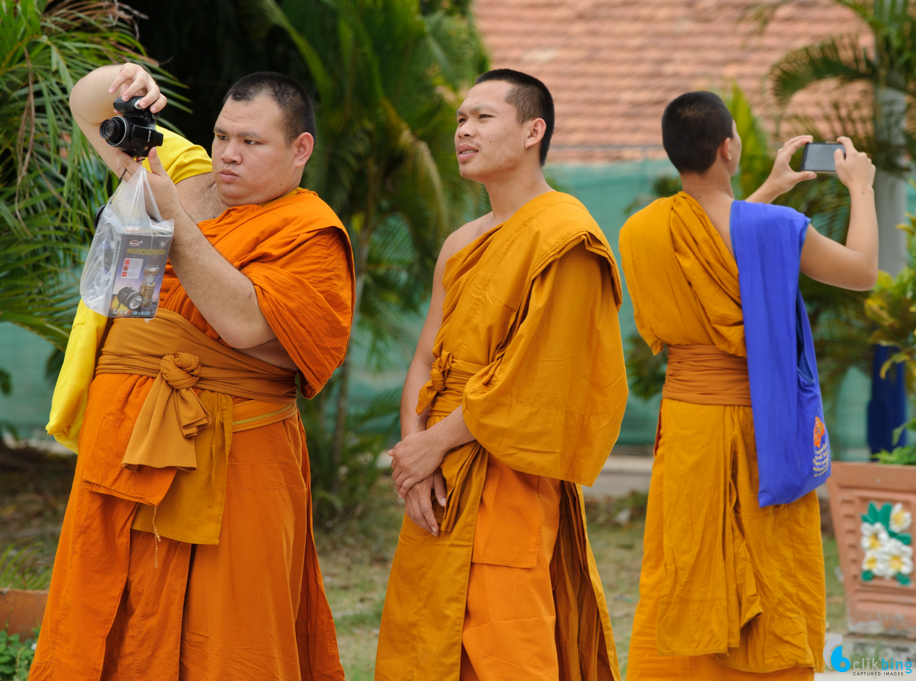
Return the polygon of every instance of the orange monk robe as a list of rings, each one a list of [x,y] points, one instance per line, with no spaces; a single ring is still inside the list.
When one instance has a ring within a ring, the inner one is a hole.
[[[627,680],[638,681],[675,678],[702,680],[811,679],[815,670],[822,670],[826,612],[823,556],[818,501],[814,492],[793,503],[760,508],[757,499],[758,479],[751,407],[698,404],[666,398],[662,401],[648,505],[640,594],[629,651]],[[656,353],[667,346],[707,345],[738,357],[746,357],[737,263],[697,202],[683,192],[674,197],[658,200],[629,219],[621,231],[620,246],[625,277],[640,334]]]
[[[228,454],[224,509],[217,545],[192,545],[131,528],[138,504],[126,498],[155,498],[176,474],[174,469],[143,468],[134,473],[120,466],[131,432],[154,378],[122,374],[98,374],[92,383],[80,439],[76,475],[60,539],[48,604],[30,678],[69,681],[105,678],[146,679],[342,679],[333,621],[324,592],[313,539],[307,450],[299,415],[234,434]],[[352,256],[345,230],[336,216],[314,193],[300,189],[267,204],[234,207],[199,227],[220,253],[253,281],[262,313],[300,371],[300,387],[307,397],[318,392],[345,356],[352,316],[353,284]],[[212,339],[219,337],[197,311],[169,265],[162,288],[159,309],[175,311]],[[111,479],[112,495],[87,490],[86,480]]]
[[[604,594],[587,538],[581,484],[593,484],[616,439],[628,395],[617,314],[621,296],[616,264],[602,232],[581,203],[566,194],[552,192],[533,199],[506,222],[484,234],[448,260],[443,279],[446,294],[441,328],[434,343],[432,380],[421,392],[419,410],[428,405],[431,426],[460,406],[475,441],[448,452],[441,467],[447,486],[447,509],[434,505],[442,530],[436,538],[405,518],[391,572],[379,638],[375,679],[406,681],[477,679],[620,679],[617,658]]]

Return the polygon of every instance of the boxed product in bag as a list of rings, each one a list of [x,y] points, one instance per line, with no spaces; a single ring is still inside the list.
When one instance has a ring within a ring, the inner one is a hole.
[[[153,318],[157,311],[161,286],[174,230],[173,220],[162,221],[149,186],[145,171],[135,173],[127,182],[121,184],[100,212],[97,220],[96,231],[81,275],[80,290],[82,299],[88,308],[100,314],[114,318]]]

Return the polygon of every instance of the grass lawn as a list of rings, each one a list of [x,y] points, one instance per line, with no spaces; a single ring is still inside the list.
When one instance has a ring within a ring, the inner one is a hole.
[[[372,680],[379,625],[389,572],[403,515],[403,506],[398,500],[389,479],[385,476],[363,507],[360,516],[331,526],[316,527],[316,540],[327,593],[337,626],[340,653],[349,681]],[[600,501],[587,498],[588,530],[598,568],[603,581],[621,665],[625,670],[628,643],[637,601],[646,495],[634,493],[626,498]],[[26,542],[35,549],[36,568],[46,569],[50,566],[57,543],[73,473],[74,459],[38,457],[21,471],[5,469],[0,472],[0,556],[12,541]],[[835,539],[825,536],[824,543],[827,593],[828,633],[845,632],[845,598],[842,584],[837,577],[838,558]]]
[[[370,507],[363,516],[331,531],[318,531],[317,536],[319,556],[328,597],[336,622],[341,658],[349,681],[367,681],[372,679],[379,626],[390,564],[394,553],[403,512],[387,477],[379,484]],[[637,601],[644,526],[645,495],[633,494],[623,499],[599,501],[589,499],[586,503],[589,537],[605,590],[622,672],[625,672],[628,645]],[[838,562],[835,539],[824,537],[827,595],[828,632],[841,633],[845,631],[845,598],[842,584],[835,575]],[[628,508],[629,522],[621,525],[621,512]]]

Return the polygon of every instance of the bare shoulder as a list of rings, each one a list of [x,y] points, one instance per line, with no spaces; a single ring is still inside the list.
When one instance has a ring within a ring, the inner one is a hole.
[[[439,257],[439,263],[443,264],[456,253],[488,231],[492,226],[492,213],[489,213],[479,218],[467,223],[456,230],[448,236],[443,244]]]

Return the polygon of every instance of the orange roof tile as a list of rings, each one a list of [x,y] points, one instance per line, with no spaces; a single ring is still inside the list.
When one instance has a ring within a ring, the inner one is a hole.
[[[550,88],[555,101],[557,121],[549,159],[554,163],[598,163],[665,156],[661,144],[660,118],[666,104],[681,93],[698,89],[726,89],[736,81],[761,115],[773,109],[764,81],[771,66],[788,51],[830,36],[862,32],[862,25],[851,11],[830,0],[796,0],[777,9],[763,33],[750,15],[760,0],[486,0],[477,0],[474,13],[492,56],[493,68],[513,68],[537,76]]]

